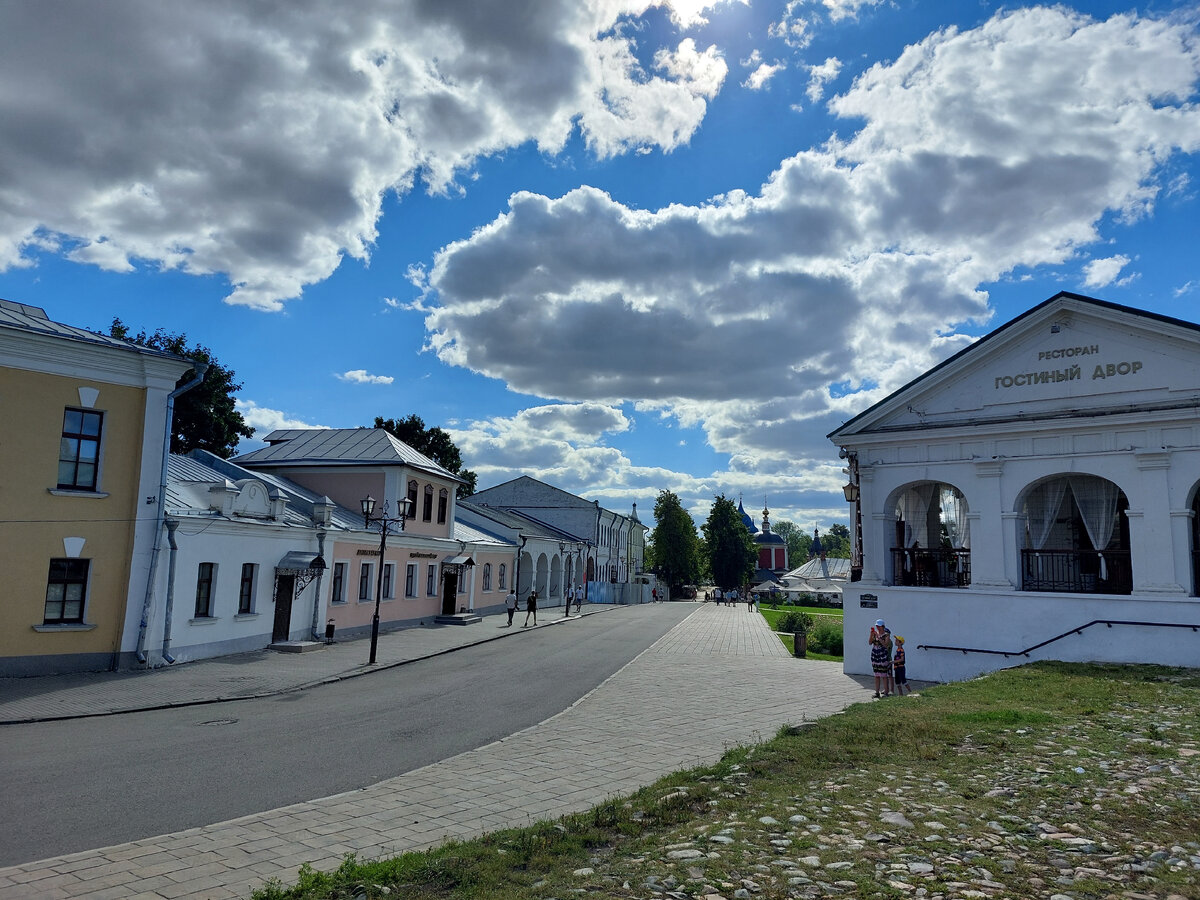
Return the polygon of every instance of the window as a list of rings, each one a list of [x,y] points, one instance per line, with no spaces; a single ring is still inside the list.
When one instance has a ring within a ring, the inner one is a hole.
[[[422,521],[427,522],[432,522],[433,502],[433,486],[426,484],[424,491],[422,517]]]
[[[254,602],[258,565],[246,562],[242,567],[239,597],[238,614],[249,614],[254,612]]]
[[[416,597],[417,564],[411,563],[406,566],[406,572],[405,595],[408,597]]]
[[[331,603],[342,603],[346,601],[345,592],[345,580],[347,563],[335,563],[332,578]]]
[[[97,484],[99,450],[102,424],[102,413],[78,409],[66,408],[60,447],[57,488],[95,491]]]
[[[212,613],[213,588],[215,572],[215,564],[210,562],[199,563],[198,570],[195,609],[195,618],[212,618]]]
[[[498,589],[502,591],[506,589],[506,564],[500,564],[498,571]]]
[[[432,596],[436,595],[436,582],[437,564],[430,564],[427,568],[427,595]]]
[[[483,568],[483,581],[482,590],[486,592],[491,591],[491,587],[492,567],[490,563],[486,563]]]
[[[59,558],[50,560],[44,615],[44,624],[82,624],[90,560],[74,558]]]
[[[395,564],[391,563],[385,563],[383,569],[383,575],[382,596],[385,600],[394,598],[393,587]]]
[[[369,600],[371,597],[370,589],[371,585],[371,573],[372,565],[368,562],[362,562],[360,566],[359,587],[358,596],[359,602]]]
[[[444,488],[439,491],[437,518],[437,524],[445,524],[447,520],[448,504],[448,490]]]
[[[415,516],[417,508],[418,492],[418,484],[416,480],[410,480],[408,484],[408,489],[407,494],[410,504],[411,515]]]

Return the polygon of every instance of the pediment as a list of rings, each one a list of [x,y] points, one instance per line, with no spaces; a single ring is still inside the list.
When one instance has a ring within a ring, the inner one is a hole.
[[[1200,329],[1191,324],[1072,294],[1061,294],[994,331],[836,430],[831,439],[853,435],[1045,419],[1167,407],[1196,397],[1200,390]]]

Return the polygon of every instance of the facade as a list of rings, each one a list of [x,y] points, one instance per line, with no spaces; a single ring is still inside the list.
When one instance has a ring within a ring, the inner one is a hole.
[[[1061,293],[1004,325],[829,434],[849,463],[852,522],[861,519],[862,580],[844,586],[847,673],[869,674],[868,629],[878,618],[907,639],[909,676],[946,682],[1035,659],[1200,665],[1200,602],[1198,588],[1200,489],[1200,326],[1069,293]]]
[[[192,369],[191,361],[49,320],[42,309],[0,300],[0,404],[5,426],[0,448],[0,494],[5,512],[0,527],[6,566],[5,609],[9,624],[0,631],[0,675],[28,675],[113,669],[130,647],[122,643],[129,619],[139,619],[158,522],[157,515],[168,427],[168,401],[180,378]]]
[[[646,527],[637,518],[636,505],[628,516],[605,509],[594,501],[589,501],[527,476],[523,476],[488,489],[476,492],[471,498],[472,505],[516,513],[543,524],[566,536],[564,543],[583,544],[586,549],[583,566],[584,581],[588,583],[588,597],[594,602],[629,602],[632,596],[627,588],[613,588],[612,585],[634,585],[638,587],[636,602],[641,602],[643,584],[638,584],[638,576],[642,575]]]

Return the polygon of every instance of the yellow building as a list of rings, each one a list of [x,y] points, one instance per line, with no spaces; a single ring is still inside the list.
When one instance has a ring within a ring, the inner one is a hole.
[[[0,675],[27,675],[115,668],[136,631],[159,526],[168,397],[193,364],[188,360],[49,320],[41,308],[0,300],[0,554],[5,572],[3,604],[4,627],[0,629]]]

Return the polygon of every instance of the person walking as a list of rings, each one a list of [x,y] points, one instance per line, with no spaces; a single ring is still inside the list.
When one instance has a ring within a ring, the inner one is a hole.
[[[509,591],[505,598],[505,603],[507,615],[507,623],[504,627],[511,627],[517,608],[518,600],[514,590]]]
[[[522,627],[528,627],[531,615],[533,619],[533,624],[536,628],[537,598],[537,594],[534,590],[530,594],[527,600],[527,614],[525,622]]]
[[[581,607],[584,596],[585,590],[583,586],[578,586],[575,590],[575,604],[577,613],[581,613]]]

